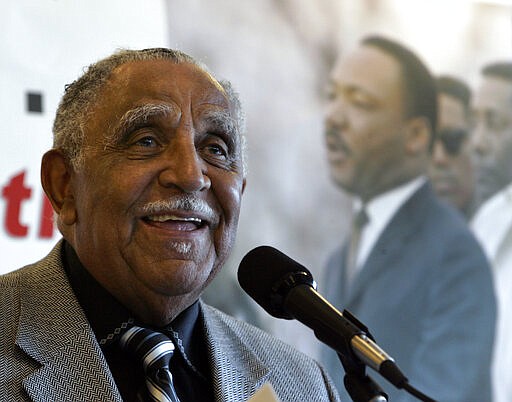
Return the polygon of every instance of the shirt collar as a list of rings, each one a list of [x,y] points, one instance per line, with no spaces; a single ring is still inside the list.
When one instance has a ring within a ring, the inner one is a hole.
[[[365,205],[370,221],[370,222],[378,220],[387,223],[398,209],[408,200],[417,189],[427,181],[426,176],[420,176],[403,184],[377,196],[371,200]],[[362,208],[363,204],[361,200],[358,197],[354,202],[354,208],[357,212]]]
[[[419,176],[414,179],[409,181],[370,200],[365,206],[369,220],[362,231],[360,245],[357,255],[357,268],[360,269],[366,260],[375,244],[387,225],[402,205],[404,205],[407,201],[427,180],[425,176]],[[354,199],[354,209],[357,213],[363,206],[361,199]]]
[[[102,346],[109,343],[121,333],[128,326],[134,323],[133,314],[127,309],[112,295],[96,281],[80,261],[74,249],[68,242],[64,241],[63,256],[64,266],[74,292],[95,334],[98,341]],[[176,333],[183,345],[185,352],[189,350],[192,339],[195,335],[194,328],[199,316],[199,303],[197,301],[179,315],[170,325],[160,329],[164,331],[171,330]]]

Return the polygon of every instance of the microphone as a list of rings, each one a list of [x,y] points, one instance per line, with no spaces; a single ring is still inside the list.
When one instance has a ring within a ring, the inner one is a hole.
[[[318,339],[332,348],[342,356],[354,360],[354,355],[362,362],[376,371],[398,388],[406,387],[408,380],[400,370],[392,358],[374,342],[366,327],[347,311],[340,312],[316,291],[316,283],[308,269],[276,249],[268,246],[260,246],[250,251],[241,261],[238,272],[238,280],[243,290],[271,315],[277,318],[296,319],[312,329]]]

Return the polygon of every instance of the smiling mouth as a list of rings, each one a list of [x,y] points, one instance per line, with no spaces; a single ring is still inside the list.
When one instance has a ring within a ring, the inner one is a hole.
[[[192,231],[200,229],[207,226],[208,223],[204,220],[197,217],[186,217],[178,216],[170,214],[163,214],[161,215],[152,215],[143,217],[143,221],[153,226],[164,228],[168,230],[183,231]]]

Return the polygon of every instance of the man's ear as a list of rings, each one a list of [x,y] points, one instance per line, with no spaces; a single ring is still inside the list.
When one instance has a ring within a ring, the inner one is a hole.
[[[428,153],[431,140],[433,134],[431,126],[428,120],[424,117],[415,117],[410,119],[407,123],[407,141],[406,146],[407,152],[413,155],[417,155],[424,152]]]
[[[41,180],[43,188],[55,211],[58,215],[61,222],[67,225],[71,225],[76,222],[76,211],[71,179],[72,177],[73,169],[65,156],[59,150],[51,149],[43,155],[41,166]]]

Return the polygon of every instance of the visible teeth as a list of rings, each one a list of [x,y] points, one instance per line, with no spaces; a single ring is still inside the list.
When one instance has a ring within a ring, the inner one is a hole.
[[[201,223],[201,219],[194,217],[180,217],[173,215],[156,215],[154,216],[148,216],[147,219],[151,221],[159,222],[163,222],[171,220],[174,221],[185,221],[190,222]]]

